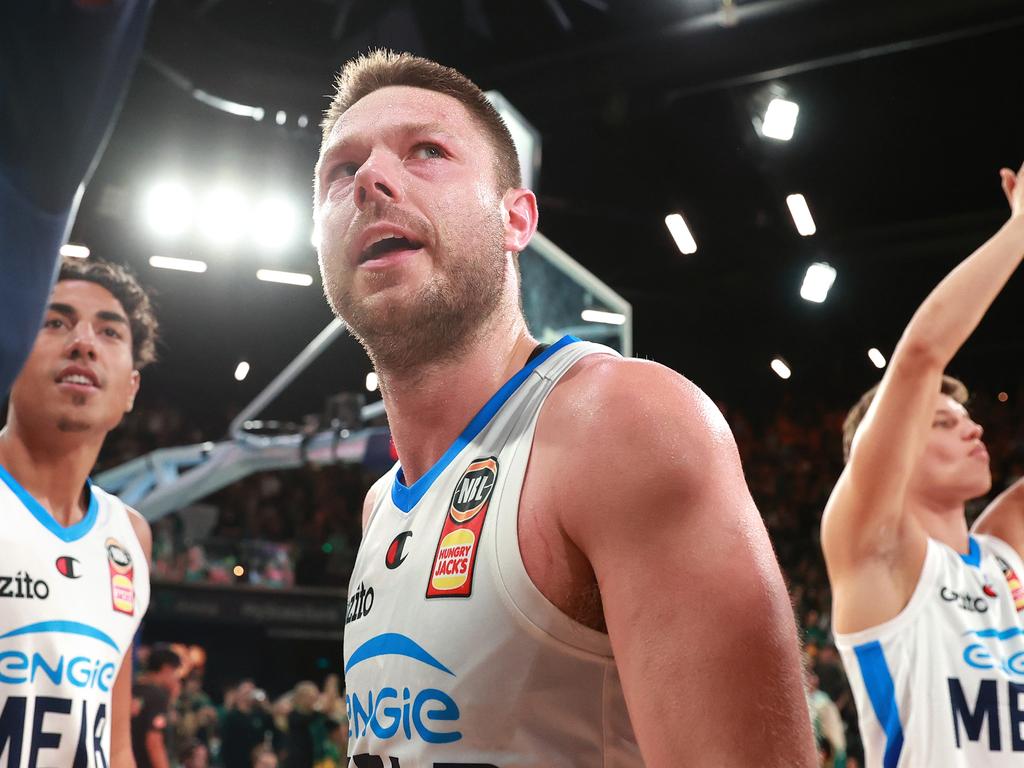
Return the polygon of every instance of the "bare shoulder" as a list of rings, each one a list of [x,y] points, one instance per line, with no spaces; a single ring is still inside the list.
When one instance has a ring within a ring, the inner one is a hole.
[[[540,418],[559,429],[560,433],[584,455],[621,452],[625,446],[642,446],[644,460],[658,459],[656,448],[669,451],[662,458],[668,462],[682,457],[676,451],[683,450],[688,453],[719,447],[735,450],[732,434],[721,412],[704,392],[682,375],[660,364],[642,360],[617,358],[609,355],[594,355],[583,359],[567,373],[552,392]],[[615,439],[615,444],[602,444],[585,439],[598,436]]]
[[[641,514],[652,505],[669,494],[682,499],[712,482],[744,483],[734,438],[721,412],[697,386],[676,372],[652,362],[595,355],[582,359],[553,390],[540,415],[534,449],[547,459],[541,466],[554,485],[570,473],[579,492],[576,503],[563,508],[591,516],[586,510],[630,500],[631,514]]]
[[[126,510],[134,531],[146,556],[147,561],[151,560],[152,550],[152,534],[149,522],[136,510],[129,506],[125,505]]]
[[[389,473],[377,479],[368,491],[364,499],[362,517],[362,525],[364,532],[370,517],[377,502],[382,494],[387,492]]]

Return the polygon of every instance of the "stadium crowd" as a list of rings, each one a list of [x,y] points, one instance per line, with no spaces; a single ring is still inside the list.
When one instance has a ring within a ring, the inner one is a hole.
[[[179,582],[241,583],[280,588],[296,586],[346,586],[359,540],[359,512],[364,493],[375,478],[355,465],[263,473],[242,480],[189,508],[165,517],[154,525],[154,579]],[[807,673],[808,705],[821,746],[822,766],[859,766],[862,759],[854,702],[830,632],[830,591],[818,540],[821,511],[842,468],[841,435],[845,412],[786,401],[770,414],[750,414],[719,404],[734,431],[750,488],[765,521],[789,585],[795,617],[802,633]],[[230,684],[216,703],[203,689],[204,666],[187,653],[182,668],[183,688],[171,710],[167,739],[169,755],[182,766],[224,765],[228,768],[254,765],[327,766],[339,764],[347,735],[343,694],[337,676],[327,676],[321,688],[309,680],[269,697],[251,679]],[[990,497],[972,502],[970,513],[977,514],[991,497],[1024,474],[1024,441],[1018,436],[1024,391],[977,395],[969,404],[973,416],[983,425],[992,460],[994,484]],[[202,435],[172,409],[165,406],[131,415],[110,440],[102,463],[109,467],[158,447],[197,442]]]

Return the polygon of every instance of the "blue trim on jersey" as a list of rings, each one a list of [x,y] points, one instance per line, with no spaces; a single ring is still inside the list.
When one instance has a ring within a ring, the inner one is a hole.
[[[883,761],[884,768],[896,768],[901,754],[904,738],[896,700],[893,679],[880,642],[872,641],[854,647],[866,689],[877,720],[882,726],[886,735],[886,744]]]
[[[403,472],[400,468],[392,485],[392,501],[403,512],[409,513],[425,494],[437,478],[455,458],[485,427],[509,398],[539,365],[548,359],[556,352],[571,343],[581,341],[574,336],[566,335],[528,363],[505,383],[488,401],[474,417],[450,447],[425,475],[420,478],[411,486],[405,486]]]
[[[980,546],[977,541],[973,536],[969,536],[969,552],[966,554],[958,553],[963,562],[970,566],[976,567],[980,567],[981,553]]]
[[[115,651],[120,652],[116,643],[108,635],[96,628],[79,622],[59,620],[41,622],[25,626],[0,635],[0,639],[29,634],[49,632],[80,635],[98,640],[112,647]]]
[[[98,516],[98,501],[96,495],[93,491],[91,482],[87,479],[86,486],[89,497],[89,502],[87,512],[79,522],[67,527],[60,525],[54,517],[29,493],[18,482],[4,467],[0,464],[0,478],[19,499],[36,520],[64,542],[75,542],[90,532],[95,523]]]
[[[963,634],[968,635],[973,635],[979,638],[995,638],[1001,641],[1011,639],[1019,635],[1024,635],[1024,629],[1017,627],[1011,627],[1005,630],[1000,630],[993,628],[978,630],[968,631]]]
[[[354,651],[345,665],[344,671],[347,675],[351,668],[363,661],[379,656],[388,655],[406,656],[454,676],[455,674],[409,637],[396,633],[386,633],[374,637],[366,641]]]

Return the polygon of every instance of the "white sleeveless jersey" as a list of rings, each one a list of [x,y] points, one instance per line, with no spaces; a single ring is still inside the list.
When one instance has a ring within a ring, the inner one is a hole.
[[[400,466],[389,472],[387,492],[379,495],[369,519],[350,583],[344,642],[350,766],[380,768],[511,768],[569,766],[616,768],[642,765],[607,635],[573,621],[547,600],[530,580],[520,555],[517,527],[519,501],[540,408],[562,375],[584,356],[613,350],[566,336],[527,364],[493,396],[434,467],[412,486],[404,486]]]
[[[65,529],[0,466],[0,768],[105,768],[110,765],[111,694],[115,679],[149,601],[149,566],[122,502],[91,484],[88,511],[81,521]]]
[[[899,615],[877,627],[836,637],[856,701],[868,768],[948,768],[1024,766],[1024,585],[1024,561],[1008,544],[992,536],[977,535],[970,537],[970,551],[966,556],[931,538],[920,577],[910,601]]]

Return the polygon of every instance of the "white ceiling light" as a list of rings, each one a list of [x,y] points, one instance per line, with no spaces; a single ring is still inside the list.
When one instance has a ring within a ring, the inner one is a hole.
[[[867,353],[870,360],[876,368],[883,369],[886,365],[886,360],[882,353],[876,348],[870,348]]]
[[[803,236],[810,236],[816,233],[816,227],[808,207],[806,200],[802,194],[794,194],[787,196],[786,201],[798,233]]]
[[[204,273],[207,269],[207,264],[203,261],[154,255],[150,257],[149,261],[150,265],[156,268],[167,269],[192,272],[197,273]]]
[[[770,101],[764,115],[761,131],[763,136],[774,139],[784,141],[790,140],[793,136],[799,111],[799,107],[797,103],[780,98],[775,98]]]
[[[238,363],[234,372],[234,377],[236,381],[243,381],[247,376],[250,370],[250,364],[244,360]]]
[[[245,197],[236,189],[226,186],[221,186],[211,191],[205,198],[200,218],[200,227],[204,235],[215,244],[222,246],[230,246],[241,236],[248,223],[248,208]]]
[[[379,384],[378,376],[375,372],[371,372],[367,374],[365,384],[366,390],[372,392],[377,391]]]
[[[280,283],[301,286],[308,286],[312,284],[313,280],[312,276],[308,274],[266,269],[259,269],[256,274],[257,278],[262,281]]]
[[[264,200],[256,207],[252,221],[252,238],[254,243],[265,250],[280,250],[285,247],[294,239],[298,221],[298,214],[296,208],[286,199],[282,197],[273,197]]]
[[[64,257],[85,259],[89,257],[91,252],[87,246],[69,243],[60,247],[60,255]]]
[[[584,321],[597,323],[601,323],[615,325],[622,325],[625,321],[625,315],[619,313],[588,309],[581,312],[581,317]]]
[[[679,250],[685,255],[689,255],[695,253],[697,249],[697,245],[694,238],[681,214],[677,213],[669,214],[665,219],[665,223],[671,234]]]
[[[782,358],[776,357],[770,362],[771,369],[781,378],[785,380],[789,379],[792,374],[790,367],[787,364]]]
[[[190,194],[183,184],[175,181],[165,181],[154,186],[147,194],[144,200],[144,218],[152,230],[159,236],[170,238],[180,235],[191,225],[193,213],[193,202]]]
[[[805,300],[816,303],[822,303],[826,300],[828,293],[836,278],[836,270],[827,263],[814,263],[808,267],[800,291],[800,296]]]

